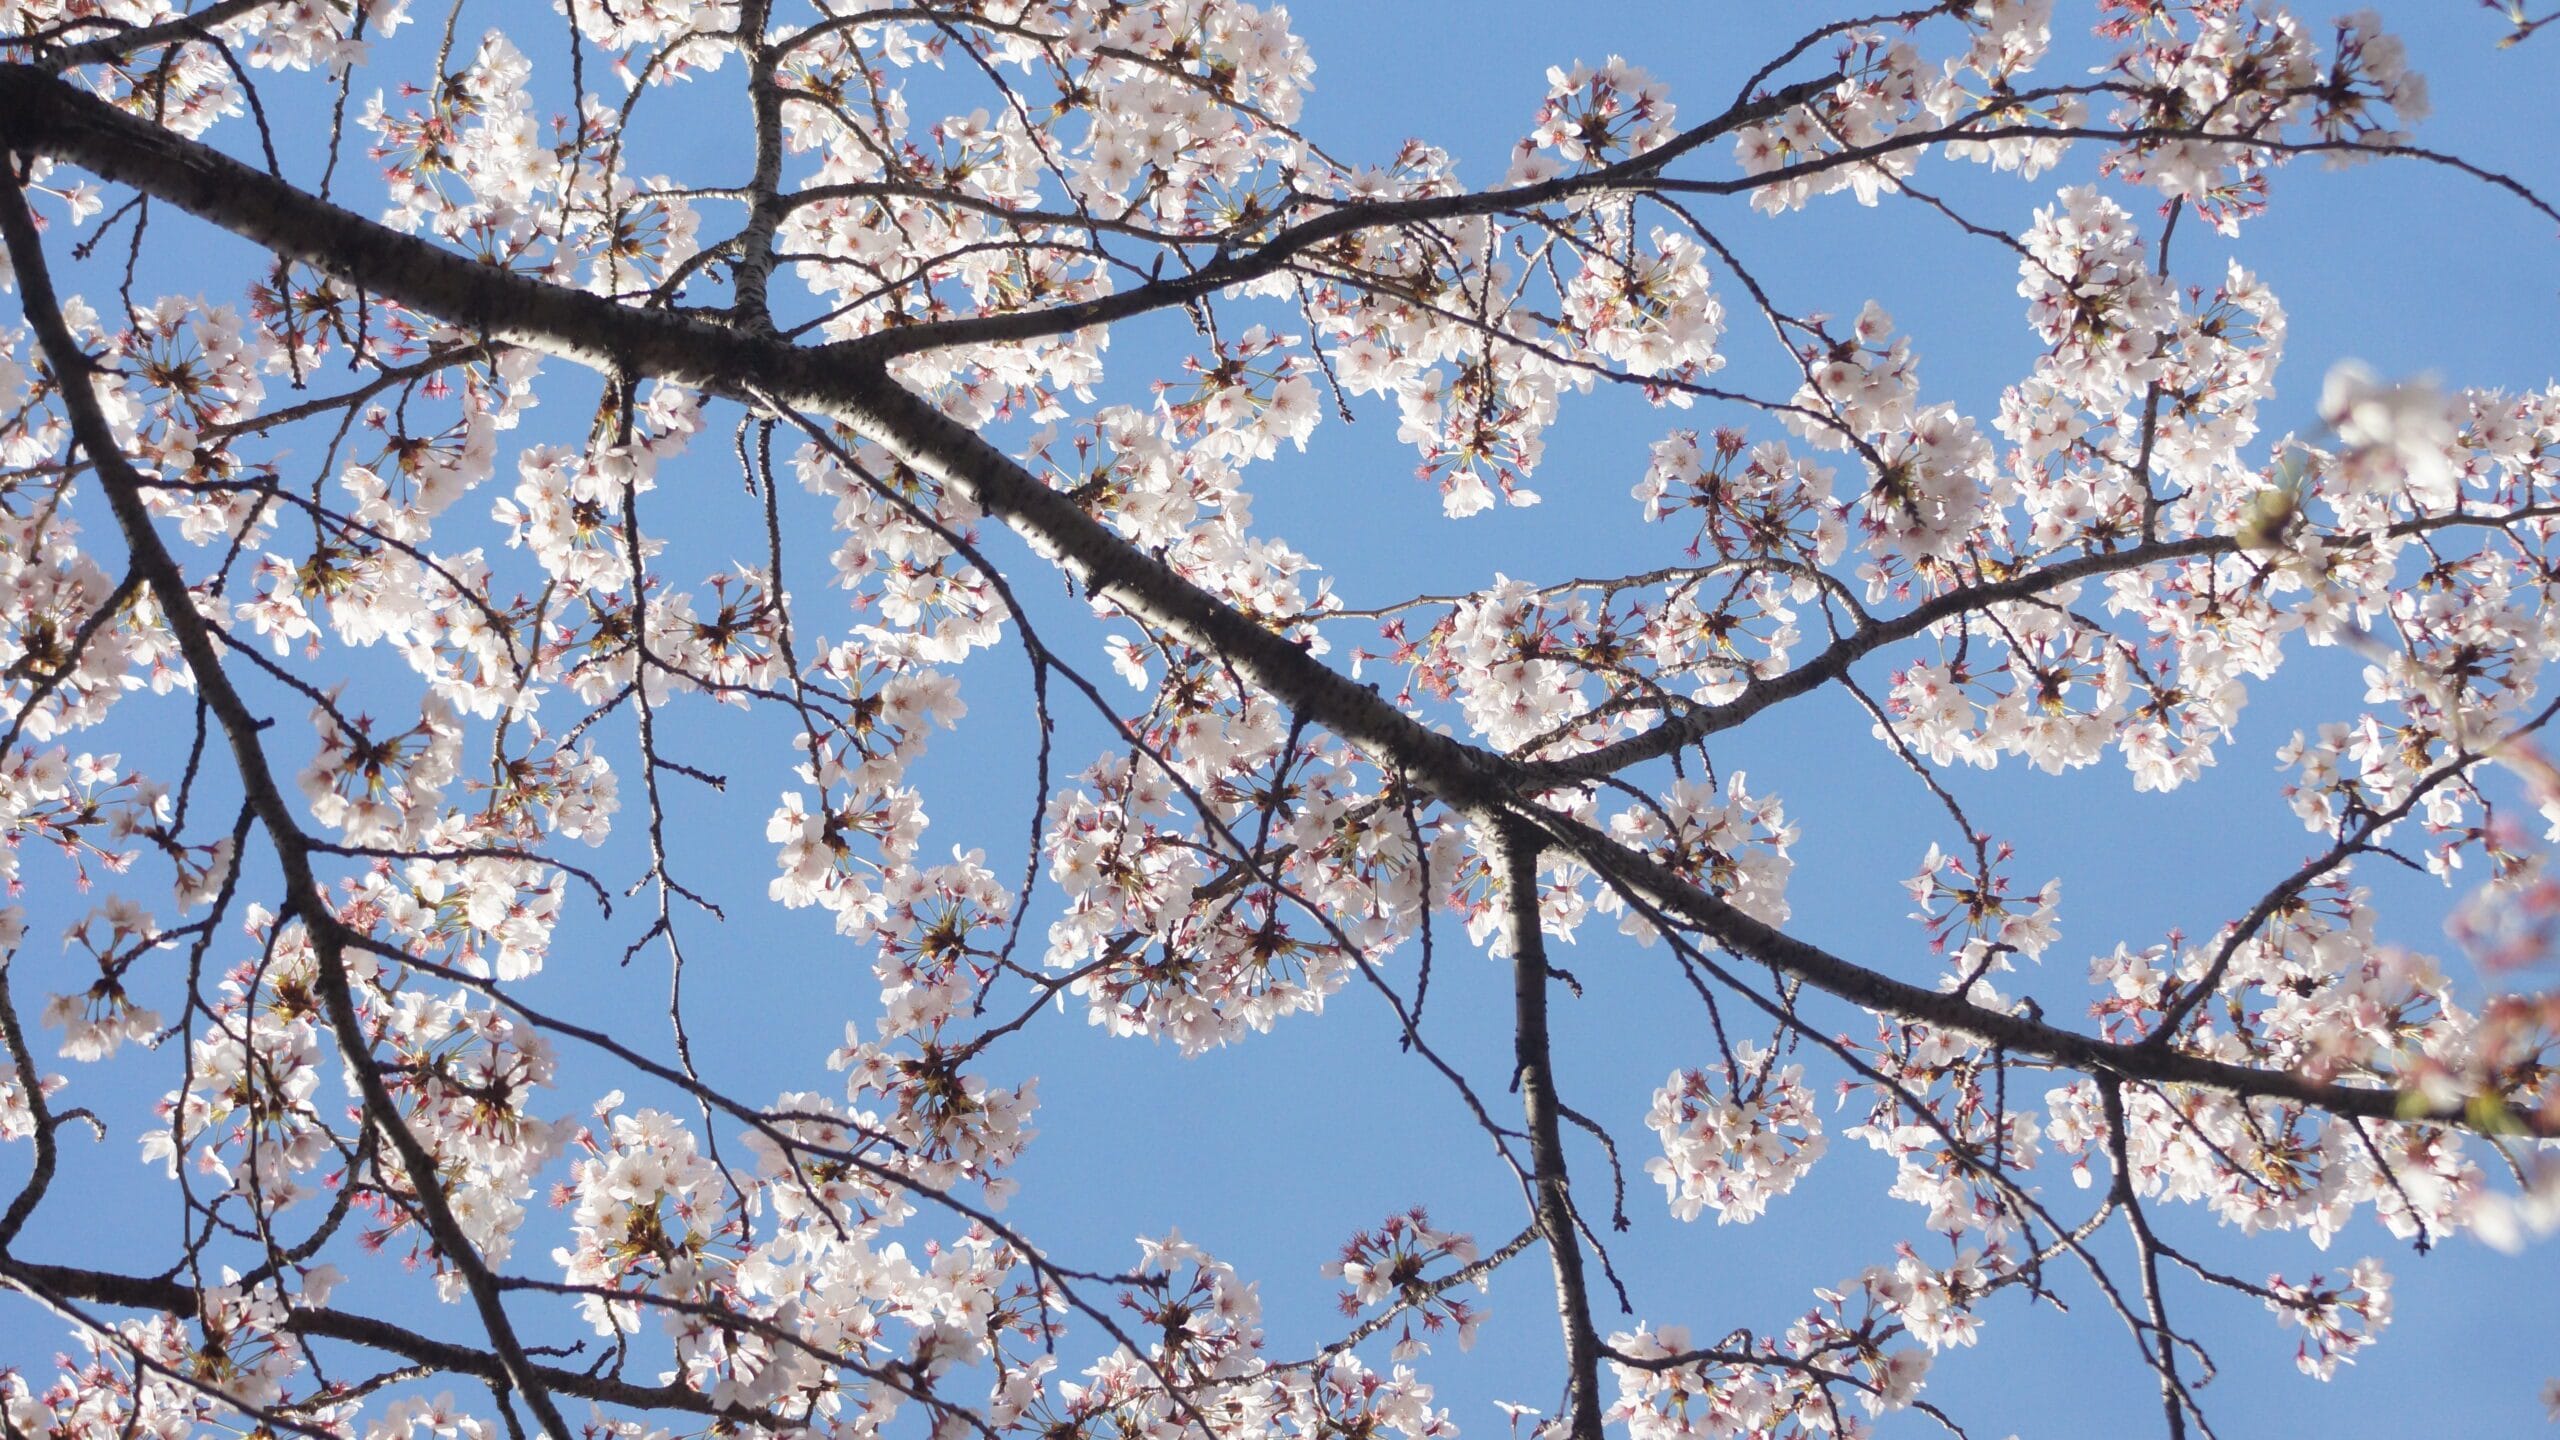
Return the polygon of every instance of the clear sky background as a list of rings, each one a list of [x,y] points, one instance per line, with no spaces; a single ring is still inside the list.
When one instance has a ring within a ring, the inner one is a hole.
[[[1171,1225],[1260,1283],[1275,1356],[1303,1355],[1336,1328],[1320,1266],[1353,1231],[1415,1204],[1492,1246],[1522,1226],[1520,1198],[1445,1085],[1396,1047],[1392,1016],[1356,984],[1323,1014],[1193,1060],[1056,1015],[995,1057],[993,1079],[1041,1076],[1039,1128],[1009,1220],[1072,1265],[1116,1269]],[[2291,333],[2266,436],[2309,427],[2320,375],[2339,357],[2458,384],[2544,385],[2560,328],[2560,240],[2522,205],[2456,175],[2402,163],[2333,174],[2301,163],[2276,172],[2273,208],[2236,245],[2287,306]],[[2463,1238],[2422,1256],[2361,1221],[2325,1255],[2289,1236],[2235,1243],[2206,1212],[2161,1206],[2154,1216],[2173,1243],[2252,1280],[2383,1256],[2398,1281],[2392,1332],[2326,1386],[2293,1372],[2295,1333],[2245,1296],[2174,1286],[2172,1318],[2211,1346],[2225,1374],[2200,1394],[2224,1437],[2533,1434],[2543,1379],[2560,1368],[2560,1249],[2503,1257]],[[1565,1096],[1612,1127],[1628,1162],[1630,1234],[1614,1242],[1636,1316],[1711,1339],[1737,1326],[1774,1334],[1832,1285],[1921,1236],[1921,1211],[1885,1197],[1891,1164],[1846,1141],[1752,1227],[1673,1223],[1639,1167],[1655,1151],[1641,1115],[1665,1074],[1709,1059],[1694,1001],[1664,959],[1593,925],[1558,957],[1589,989],[1555,1016]],[[2356,713],[2355,664],[2331,650],[2259,688],[2218,768],[2175,795],[2138,795],[2113,761],[2057,780],[2016,768],[1951,776],[1985,828],[2019,845],[2015,876],[2063,879],[2062,937],[2037,972],[2010,978],[2058,1017],[2076,1014],[2086,956],[2216,928],[2317,847],[2283,804],[2272,754],[2292,730]],[[1621,53],[1666,80],[1685,120],[1713,114],[1754,67],[1832,8],[1787,3],[1314,2],[1292,13],[1319,66],[1303,125],[1337,154],[1384,162],[1407,135],[1449,148],[1472,184],[1495,183],[1545,90],[1544,68]],[[1259,528],[1309,552],[1352,605],[1484,585],[1496,571],[1541,581],[1673,560],[1686,532],[1643,528],[1627,491],[1668,429],[1763,422],[1735,413],[1656,411],[1614,392],[1569,402],[1536,482],[1546,504],[1449,522],[1380,404],[1247,474]],[[696,702],[679,708],[673,753],[728,771],[724,797],[675,786],[677,873],[729,906],[726,926],[688,921],[691,1036],[709,1081],[745,1099],[840,1085],[823,1058],[877,1003],[869,960],[815,919],[762,904],[773,861],[761,824],[786,781],[788,725]],[[2035,356],[2010,256],[1906,202],[1863,211],[1843,195],[1772,220],[1730,202],[1722,227],[1785,307],[1848,316],[1874,298],[1913,336],[1927,393],[1985,417]],[[1845,696],[1809,698],[1718,744],[1716,763],[1780,794],[1798,825],[1792,930],[1861,962],[1912,979],[1936,974],[1900,884],[1947,825]],[[1980,1436],[2145,1435],[2161,1427],[2153,1380],[2086,1280],[2054,1266],[2067,1317],[2012,1292],[1986,1307],[1982,1345],[1940,1356],[1925,1393]],[[2419,0],[2385,10],[2432,82],[2439,112],[2420,139],[2560,193],[2553,106],[2560,37],[2500,53],[2495,18],[2466,4]],[[1033,739],[1017,651],[998,648],[968,667],[969,720],[917,772],[933,819],[926,855],[982,846],[999,876],[1020,873]],[[136,1159],[136,1100],[177,1078],[173,1047],[148,1085],[80,1070],[73,1095],[121,1122],[105,1145],[69,1144],[65,1190],[20,1249],[42,1260],[125,1253],[124,1268],[155,1270],[176,1255],[176,1196]],[[1528,1255],[1497,1279],[1482,1344],[1421,1362],[1467,1434],[1502,1434],[1496,1398],[1554,1409],[1561,1375],[1545,1260]],[[647,921],[635,904],[604,923],[580,913],[528,998],[611,1017],[625,1040],[667,1054],[664,960],[615,961]],[[680,586],[763,547],[725,448],[729,410],[647,503]],[[1492,1092],[1509,1069],[1509,976],[1446,926],[1428,1021],[1435,1042]],[[737,174],[735,68],[644,104],[632,138],[642,172]],[[2062,173],[2028,186],[1934,161],[1931,183],[1974,216],[2016,230],[2095,159],[2084,149]],[[237,304],[256,267],[227,241],[173,246],[169,231],[144,284]],[[990,534],[1051,638],[1116,695],[1091,625],[1019,545]],[[547,6],[474,0],[460,33],[515,26],[546,93],[566,93],[561,23]],[[1187,328],[1159,318],[1115,336],[1108,400],[1134,401],[1187,350]],[[2370,869],[2392,940],[2434,947],[2447,891]],[[596,382],[554,361],[542,411],[511,443],[567,439],[584,427]],[[1783,394],[1784,361],[1731,294],[1733,365],[1718,383]],[[288,83],[270,92],[290,174],[318,153],[322,90]],[[15,1301],[0,1307],[0,1363],[39,1365],[64,1342],[53,1319]],[[356,93],[424,75],[441,15],[425,16],[360,75]],[[159,738],[137,735],[138,707],[89,743],[141,757],[184,738],[185,710],[164,702]],[[548,1113],[576,1113],[622,1079],[574,1053]],[[814,581],[834,540],[797,532],[795,588],[823,629],[832,602]],[[2175,271],[2212,283],[2226,247],[2185,226]],[[37,937],[77,914],[30,856]],[[620,880],[639,874],[637,809],[594,864]],[[454,511],[460,534],[495,545],[485,505],[512,482],[502,476]],[[1066,775],[1107,749],[1089,720],[1067,726],[1057,756]],[[1605,1214],[1605,1173],[1591,1145],[1572,1154],[1586,1208]],[[515,1263],[540,1274],[554,1219],[536,1217]],[[333,649],[308,674],[387,674]],[[464,1338],[471,1320],[459,1307],[416,1323]],[[303,707],[271,692],[263,700],[291,737]],[[1065,1344],[1072,1370],[1102,1345],[1087,1326]],[[102,261],[71,282],[102,297],[114,281]],[[2130,1247],[2111,1231],[2099,1252],[2129,1274]],[[919,96],[964,91],[964,75],[917,82]],[[1872,1025],[1840,1008],[1827,1023],[1864,1038]],[[1887,1418],[1886,1436],[1932,1432],[1909,1415]],[[2087,10],[2066,0],[2058,29],[2085,31]],[[27,967],[59,963],[32,940]]]

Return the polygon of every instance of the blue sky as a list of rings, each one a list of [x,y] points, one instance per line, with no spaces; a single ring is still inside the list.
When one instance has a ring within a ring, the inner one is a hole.
[[[1275,1355],[1301,1355],[1327,1336],[1331,1290],[1315,1270],[1352,1231],[1417,1203],[1491,1246],[1521,1226],[1518,1196],[1445,1086],[1396,1048],[1391,1016],[1356,986],[1316,1017],[1193,1060],[1053,1015],[996,1059],[996,1079],[1041,1076],[1040,1130],[1008,1218],[1070,1263],[1110,1269],[1135,1259],[1132,1237],[1174,1226],[1260,1283]],[[2476,183],[2410,164],[2329,173],[2299,164],[2276,174],[2274,208],[2236,246],[2287,305],[2291,333],[2269,431],[2308,425],[2320,375],[2339,357],[2453,383],[2540,386],[2560,319],[2560,251],[2547,223]],[[2540,1383],[2560,1369],[2560,1250],[2503,1257],[2460,1239],[2424,1257],[2361,1223],[2325,1257],[2287,1236],[2235,1244],[2208,1215],[2164,1208],[2158,1223],[2202,1258],[2253,1279],[2383,1255],[2399,1281],[2392,1333],[2326,1386],[2294,1374],[2292,1333],[2244,1296],[2175,1289],[2172,1312],[2225,1366],[2202,1398],[2222,1435],[2517,1434],[2541,1424]],[[1339,154],[1383,160],[1410,134],[1453,150],[1473,183],[1493,183],[1544,93],[1544,68],[1621,53],[1665,80],[1687,119],[1711,114],[1765,55],[1831,10],[1785,4],[1321,2],[1293,12],[1319,67],[1304,127]],[[1919,1236],[1920,1212],[1884,1197],[1891,1166],[1847,1142],[1753,1227],[1675,1224],[1642,1174],[1645,1104],[1670,1069],[1707,1059],[1692,1000],[1663,962],[1593,926],[1558,956],[1589,988],[1555,1017],[1566,1098],[1612,1126],[1628,1159],[1630,1232],[1616,1247],[1639,1317],[1713,1337],[1739,1325],[1772,1334],[1835,1283]],[[2086,955],[2214,928],[2314,847],[2279,798],[2272,753],[2292,729],[2355,711],[2354,666],[2326,651],[2259,691],[2217,770],[2175,795],[2138,795],[2112,763],[2056,780],[2015,770],[1956,776],[1978,819],[2020,848],[2014,874],[2064,880],[2063,939],[2025,983],[2067,1016]],[[1539,580],[1667,561],[1686,535],[1639,528],[1627,490],[1663,432],[1738,418],[1654,410],[1614,393],[1568,405],[1537,483],[1545,505],[1448,522],[1381,406],[1248,473],[1259,527],[1310,552],[1352,604],[1485,584],[1496,571]],[[692,1040],[715,1084],[745,1098],[838,1086],[822,1058],[875,1003],[869,964],[815,918],[767,909],[763,817],[786,782],[788,726],[695,702],[680,713],[675,752],[729,771],[723,797],[676,787],[678,873],[729,905],[726,926],[689,921]],[[1985,414],[2034,357],[2010,258],[1908,204],[1861,211],[1844,196],[1775,220],[1734,217],[1729,233],[1784,305],[1847,316],[1872,297],[1913,336],[1930,394]],[[1901,885],[1944,820],[1844,697],[1811,699],[1718,745],[1716,763],[1782,795],[1802,834],[1791,892],[1798,933],[1896,975],[1931,973]],[[2153,1381],[2086,1281],[2064,1278],[2068,1317],[2011,1295],[1987,1307],[1982,1346],[1941,1356],[1926,1393],[1982,1437],[2156,1433]],[[2423,140],[2556,190],[2551,39],[2501,53],[2488,13],[2433,0],[2386,9],[2438,99]],[[999,648],[969,667],[970,720],[919,771],[935,822],[926,853],[983,846],[999,875],[1019,873],[1032,740],[1017,652]],[[98,1077],[125,1119],[105,1145],[70,1145],[65,1188],[21,1249],[45,1260],[132,1246],[132,1269],[156,1269],[175,1254],[176,1198],[136,1161],[134,1093]],[[1467,1434],[1500,1435],[1496,1398],[1553,1409],[1560,1378],[1544,1260],[1529,1255],[1496,1280],[1486,1337],[1471,1356],[1446,1345],[1424,1367]],[[600,925],[583,915],[529,998],[610,1018],[623,1039],[667,1054],[663,959],[614,960],[645,923],[635,903]],[[761,555],[760,531],[725,454],[726,416],[649,503],[679,577]],[[1508,1068],[1509,980],[1446,926],[1428,1023],[1435,1042],[1494,1092]],[[735,119],[733,71],[645,105],[634,139],[666,157],[639,169],[735,168],[716,121]],[[1088,623],[1020,546],[990,535],[990,552],[1020,567],[1044,630],[1116,694]],[[162,249],[145,283],[233,302],[254,274],[235,248]],[[2083,168],[2025,187],[1941,165],[1937,188],[2013,230]],[[1188,336],[1159,320],[1115,337],[1108,399],[1135,400]],[[2435,944],[2444,890],[2369,870],[2395,941]],[[539,84],[560,87],[558,21],[548,8],[484,3],[465,11],[463,34],[524,17]],[[553,361],[544,409],[519,440],[573,435],[593,404],[594,380]],[[0,1363],[39,1364],[63,1343],[52,1319],[18,1303],[0,1309]],[[1738,322],[1728,383],[1783,389],[1781,357]],[[384,47],[357,89],[418,74],[432,21]],[[139,708],[95,742],[140,756],[183,739],[184,709],[161,706],[162,739],[136,738]],[[576,1056],[550,1111],[576,1113],[618,1078]],[[279,116],[288,147],[309,146],[323,115],[309,86]],[[2178,273],[2218,275],[2222,244],[2189,226]],[[597,861],[608,876],[637,875],[635,811]],[[1061,774],[1105,750],[1089,720],[1061,739]],[[1606,1196],[1597,1152],[1574,1152],[1587,1206]],[[814,577],[833,542],[813,537],[793,558]],[[38,937],[70,914],[38,889]],[[267,703],[296,735],[302,707],[270,692]],[[152,1087],[175,1082],[175,1049],[156,1058]],[[73,282],[102,294],[113,278],[94,266]],[[1884,1434],[1927,1434],[1928,1421],[1903,1415]],[[460,1310],[419,1322],[466,1336]],[[2129,1266],[2120,1234],[2100,1253]]]

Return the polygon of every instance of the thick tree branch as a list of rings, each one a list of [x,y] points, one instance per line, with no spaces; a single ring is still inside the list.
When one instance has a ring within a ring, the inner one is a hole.
[[[27,316],[54,374],[76,441],[90,453],[137,572],[143,576],[177,641],[200,696],[220,721],[246,795],[276,853],[294,912],[303,922],[319,959],[317,987],[343,1058],[357,1083],[367,1112],[399,1154],[422,1218],[447,1260],[461,1270],[507,1377],[553,1440],[569,1440],[570,1431],[514,1332],[492,1276],[452,1212],[444,1191],[440,1164],[408,1128],[382,1076],[349,985],[343,936],[310,859],[311,849],[262,750],[259,722],[229,679],[191,588],[161,540],[141,496],[146,482],[122,453],[89,379],[92,363],[62,320],[37,232],[13,169],[0,194],[0,223]]]
[[[329,204],[208,148],[134,119],[29,67],[0,66],[0,133],[11,147],[48,152],[162,199],[271,250],[429,315],[483,340],[524,345],[598,368],[674,381],[754,404],[775,403],[834,416],[961,488],[980,508],[1014,526],[1093,591],[1186,642],[1222,655],[1264,689],[1372,753],[1395,753],[1434,790],[1472,814],[1492,813],[1511,762],[1428,729],[1373,691],[1312,660],[1298,643],[1272,632],[1183,580],[890,377],[878,359],[838,347],[807,349],[691,317],[634,308],[487,266]]]
[[[1597,829],[1552,813],[1528,811],[1555,847],[1576,855],[1610,883],[1630,890],[1702,931],[1718,944],[1865,1009],[1952,1031],[2016,1055],[2032,1055],[2090,1075],[2115,1075],[2156,1085],[2188,1085],[2242,1097],[2295,1102],[2344,1117],[2474,1128],[2477,1122],[2464,1103],[2438,1103],[2412,1090],[2336,1085],[2295,1072],[2239,1065],[2145,1044],[2119,1044],[2054,1026],[2028,1013],[1993,1010],[1951,993],[1917,986],[1868,969],[1756,919],[1706,890],[1677,876]],[[2516,1121],[2535,1133],[2560,1137],[2560,1122],[2545,1116],[2517,1116]]]
[[[507,1384],[508,1374],[499,1358],[485,1349],[435,1339],[390,1321],[326,1307],[305,1305],[292,1308],[283,1328],[291,1334],[364,1346],[451,1374],[472,1376],[495,1384]],[[0,1257],[0,1279],[21,1280],[46,1293],[94,1303],[194,1319],[202,1313],[202,1292],[175,1280],[27,1261]],[[532,1370],[552,1393],[600,1403],[738,1419],[751,1418],[715,1404],[707,1395],[680,1382],[646,1386],[616,1378],[534,1363]]]
[[[1569,1370],[1566,1422],[1573,1440],[1599,1440],[1602,1425],[1598,1369],[1601,1347],[1593,1325],[1559,1122],[1561,1107],[1555,1092],[1548,1015],[1549,968],[1539,913],[1538,869],[1542,836],[1527,824],[1507,823],[1497,833],[1501,887],[1496,902],[1504,906],[1514,979],[1514,1081],[1521,1098],[1533,1163],[1532,1198],[1537,1224],[1551,1258]]]

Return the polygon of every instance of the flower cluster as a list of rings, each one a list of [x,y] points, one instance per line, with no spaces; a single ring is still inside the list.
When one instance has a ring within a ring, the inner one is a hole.
[[[1778,1068],[1775,1055],[1746,1041],[1736,1046],[1732,1063],[1720,1067],[1721,1083],[1694,1069],[1676,1072],[1656,1094],[1646,1122],[1662,1140],[1663,1157],[1647,1161],[1646,1172],[1665,1186],[1675,1218],[1694,1221],[1704,1208],[1714,1210],[1719,1224],[1756,1220],[1773,1197],[1788,1193],[1825,1151],[1827,1142],[1800,1064]]]
[[[1418,1317],[1427,1334],[1454,1326],[1460,1349],[1471,1349],[1486,1315],[1482,1306],[1448,1294],[1451,1284],[1480,1258],[1472,1237],[1433,1228],[1424,1209],[1418,1208],[1386,1219],[1375,1231],[1359,1230],[1341,1249],[1340,1258],[1323,1265],[1323,1274],[1340,1278],[1348,1288],[1339,1297],[1342,1312],[1350,1317],[1380,1303],[1393,1303],[1385,1319],[1399,1312]],[[1405,1320],[1393,1350],[1398,1362],[1429,1352],[1428,1344],[1414,1335],[1411,1319]],[[1426,1276],[1433,1264],[1445,1261],[1458,1267],[1457,1274]],[[1476,1289],[1487,1289],[1483,1273],[1477,1273]]]

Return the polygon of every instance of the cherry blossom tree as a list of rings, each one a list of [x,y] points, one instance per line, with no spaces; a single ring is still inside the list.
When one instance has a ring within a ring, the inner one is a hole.
[[[14,1295],[0,1409],[9,1437],[256,1436],[1439,1437],[1497,1271],[1550,1274],[1549,1370],[1509,1378],[1513,1430],[1583,1440],[1967,1431],[1925,1388],[1933,1362],[2071,1287],[2155,1384],[2167,1433],[2210,1432],[2198,1312],[2249,1309],[2325,1379],[2392,1318],[2387,1256],[2255,1280],[2248,1236],[2524,1243],[2560,1220],[2560,995],[2542,969],[2560,903],[2541,833],[2560,819],[2539,662],[2560,645],[2560,389],[2449,389],[2379,364],[2287,373],[2320,423],[2274,433],[2288,305],[2239,260],[2179,266],[2202,234],[2236,254],[2303,165],[2368,161],[2459,175],[2488,223],[2549,232],[2560,213],[2521,179],[2424,141],[2429,90],[2386,25],[2222,0],[1952,0],[1825,22],[1731,67],[1724,94],[1676,94],[1627,58],[1559,65],[1491,185],[1423,139],[1338,155],[1301,128],[1316,66],[1283,10],[1227,0],[563,0],[411,15],[412,0],[0,0],[0,229],[19,320],[0,337],[0,1059],[0,1280]],[[1455,1104],[1510,1228],[1478,1238],[1401,1209],[1348,1237],[1324,1273],[1251,1275],[1175,1230],[1085,1254],[1018,1222],[1047,1049],[1085,1035],[1202,1056],[1362,1009],[1394,1026],[1358,1082]],[[1602,487],[1622,563],[1594,576],[1484,574],[1462,594],[1339,593],[1321,533],[1270,534],[1247,488],[1354,420],[1389,418],[1448,529],[1398,542],[1465,551],[1471,515],[1534,504],[1559,415],[1617,394],[1654,417],[1648,462]],[[1974,771],[2107,769],[2128,797],[2273,753],[2307,841],[2211,931],[2069,941],[2061,890],[1968,809]],[[1728,746],[1842,695],[1938,819],[1904,838],[1913,926],[1867,954],[1791,929],[1792,821]],[[1915,337],[1876,299],[1785,295],[1752,259],[1769,216],[1871,206],[1957,234],[2015,293],[2035,359],[1984,409],[1923,386]],[[1625,1211],[1657,1204],[1702,1248],[1828,1182],[1833,1168],[1905,1206],[1856,1274],[1811,1274],[1793,1316],[1631,1311]],[[812,912],[869,991],[832,1053],[762,1056],[752,1092],[687,1027],[708,1005],[795,1003],[741,903]],[[1593,1093],[1570,1006],[1639,971],[1695,1001],[1658,1021],[1693,1057],[1648,1095]],[[2362,702],[2270,731],[2235,727],[2282,668],[2344,657]],[[71,1150],[105,1151],[173,1228],[80,1230]],[[936,821],[985,800],[958,745],[1028,753],[1031,788],[1001,827]],[[2451,938],[2376,911],[2374,868],[2455,881]],[[728,894],[687,863],[708,845],[758,857],[763,894]],[[1500,1012],[1501,1055],[1449,1043],[1442,1012]],[[1301,1291],[1339,1309],[1326,1334],[1263,1321]],[[2499,5],[2467,43],[2528,40],[2545,21]],[[1746,348],[1782,362],[1776,388],[1719,379]]]

